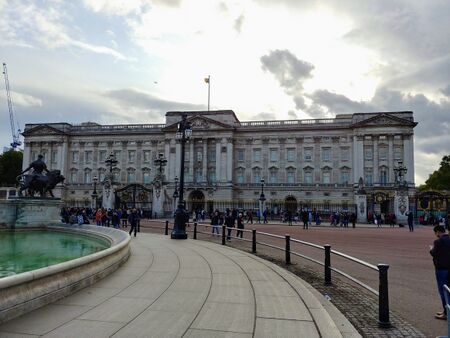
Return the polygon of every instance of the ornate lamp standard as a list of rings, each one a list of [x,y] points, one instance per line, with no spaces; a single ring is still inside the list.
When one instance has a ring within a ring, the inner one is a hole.
[[[114,152],[111,152],[108,157],[105,161],[106,165],[109,166],[109,171],[111,175],[112,173],[112,169],[117,165],[118,161],[116,160]]]
[[[109,209],[113,209],[114,207],[114,200],[112,195],[113,185],[115,183],[113,177],[114,179],[112,172],[113,168],[117,165],[118,161],[116,160],[114,152],[111,152],[105,162],[106,165],[109,166],[109,173],[104,181],[102,182],[103,186],[103,198],[102,207]]]
[[[163,167],[166,166],[167,162],[167,159],[164,158],[164,154],[163,153],[159,153],[157,158],[154,161],[155,166],[159,167],[158,168],[159,173],[162,178],[163,170],[164,170]]]
[[[402,161],[399,161],[397,167],[394,167],[395,179],[397,187],[406,187],[407,185],[405,178],[407,172],[407,168],[404,166]]]
[[[97,199],[98,195],[96,189],[97,182],[98,180],[97,176],[94,176],[93,179],[94,188],[93,192],[91,196],[93,201],[93,207],[94,209],[97,208]]]
[[[183,197],[184,183],[184,173],[185,151],[185,144],[188,139],[192,136],[192,130],[190,124],[187,120],[187,115],[183,113],[182,119],[178,125],[178,128],[176,134],[176,139],[180,142],[181,146],[181,160],[180,171],[179,196],[177,209],[175,215],[174,227],[171,234],[171,239],[187,239],[187,234],[185,228],[189,217],[185,209]]]
[[[260,202],[260,217],[263,217],[264,207],[264,203],[266,199],[265,197],[264,190],[264,186],[265,180],[263,179],[261,179],[261,192],[259,200]]]
[[[177,200],[179,196],[178,189],[178,178],[176,175],[175,180],[175,186],[173,195],[174,203],[174,211],[177,205]]]

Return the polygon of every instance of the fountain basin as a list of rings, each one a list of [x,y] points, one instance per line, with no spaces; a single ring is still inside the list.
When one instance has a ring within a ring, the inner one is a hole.
[[[130,236],[125,232],[111,228],[85,225],[81,226],[68,226],[60,224],[41,227],[42,230],[89,236],[95,239],[109,243],[109,247],[101,251],[71,260],[13,275],[0,278],[0,323],[11,319],[67,296],[83,288],[93,284],[113,272],[128,259],[130,252]]]

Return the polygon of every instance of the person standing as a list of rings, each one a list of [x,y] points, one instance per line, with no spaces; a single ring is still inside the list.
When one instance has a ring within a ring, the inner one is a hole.
[[[234,218],[233,218],[230,210],[228,208],[226,211],[225,219],[225,223],[227,230],[227,240],[231,242],[231,238],[232,228],[234,228]]]
[[[413,219],[413,215],[412,211],[409,211],[407,216],[407,220],[410,233],[411,232],[415,231],[414,230]]]
[[[216,233],[219,237],[219,210],[218,212],[217,208],[213,215],[211,219],[212,231],[212,233],[213,237]]]
[[[309,221],[308,217],[308,213],[306,209],[301,212],[301,216],[303,224],[303,229],[308,229],[308,221]]]
[[[129,216],[130,229],[129,233],[131,237],[131,235],[134,229],[134,237],[136,237],[138,221],[139,216],[136,209],[134,208],[133,208]]]
[[[244,229],[244,226],[243,217],[242,213],[239,213],[237,220],[237,228],[240,229]],[[242,238],[243,236],[243,231],[241,230],[237,230],[236,236]]]
[[[447,319],[446,310],[446,304],[444,294],[444,284],[448,283],[449,272],[450,268],[450,237],[446,232],[443,226],[438,225],[433,228],[433,230],[437,238],[434,242],[432,246],[430,246],[430,253],[433,258],[433,262],[435,267],[435,273],[437,284],[438,290],[442,303],[443,311],[435,313],[435,318],[445,320]]]

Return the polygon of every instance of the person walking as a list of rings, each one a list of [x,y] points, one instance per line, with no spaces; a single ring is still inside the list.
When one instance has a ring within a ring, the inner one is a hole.
[[[231,241],[231,237],[232,229],[233,229],[235,225],[234,222],[234,218],[233,218],[230,210],[228,209],[226,210],[225,221],[225,225],[227,229],[227,240],[230,241]]]
[[[301,216],[303,224],[303,229],[308,229],[308,220],[309,222],[308,213],[306,209],[301,212]]]
[[[412,211],[409,211],[407,215],[407,220],[410,233],[411,232],[415,231],[414,230],[413,219],[413,215]]]
[[[243,217],[242,213],[239,213],[237,220],[237,228],[240,229],[244,229],[244,226]],[[241,230],[237,230],[236,236],[242,238],[243,238],[243,231]]]
[[[130,224],[130,229],[129,233],[131,237],[131,235],[134,229],[134,237],[136,237],[137,230],[138,220],[139,217],[136,209],[134,208],[133,208],[129,216],[128,220]]]
[[[444,293],[444,284],[448,283],[449,272],[450,268],[450,237],[446,232],[443,226],[438,225],[433,228],[434,233],[437,238],[434,242],[432,246],[430,246],[430,253],[433,258],[433,263],[435,267],[435,273],[437,284],[438,290],[441,300],[443,308],[443,311],[435,313],[435,318],[445,320],[447,319],[446,309],[446,305]]]

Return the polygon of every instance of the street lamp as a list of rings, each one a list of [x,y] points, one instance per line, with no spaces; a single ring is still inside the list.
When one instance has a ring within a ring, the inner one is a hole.
[[[163,171],[163,167],[166,166],[167,162],[167,159],[164,158],[164,154],[160,152],[158,156],[154,161],[155,166],[159,167],[158,170],[160,175],[162,176]]]
[[[264,209],[264,202],[266,199],[264,193],[264,186],[265,180],[263,179],[260,180],[261,184],[261,192],[259,200],[260,202],[260,217],[264,216],[263,215]]]
[[[398,187],[404,187],[408,184],[407,183],[405,179],[407,168],[404,166],[402,161],[398,161],[398,166],[393,168],[395,175],[395,180]]]
[[[175,214],[174,227],[171,234],[171,239],[187,239],[187,234],[185,230],[186,224],[188,220],[188,214],[185,209],[183,197],[184,181],[184,173],[185,151],[185,144],[188,139],[192,136],[192,130],[190,124],[187,120],[187,115],[183,113],[182,119],[178,125],[178,128],[175,137],[180,142],[181,146],[181,155],[180,176],[178,200],[178,205]]]
[[[176,199],[179,197],[178,188],[178,177],[175,177],[175,187],[173,195],[173,198]]]
[[[94,176],[93,179],[94,188],[93,192],[91,196],[93,200],[93,207],[96,208],[97,206],[97,199],[98,195],[96,189],[97,182],[98,180],[97,176]]]

